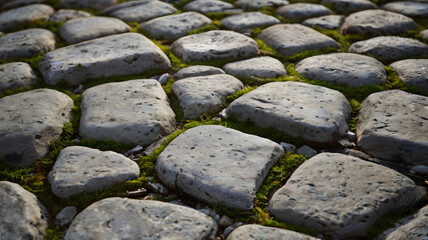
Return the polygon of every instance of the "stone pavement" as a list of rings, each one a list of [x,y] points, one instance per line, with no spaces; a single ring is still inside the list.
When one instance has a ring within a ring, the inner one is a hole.
[[[428,131],[428,6],[427,1],[341,0],[128,0],[0,0],[0,239],[332,239],[427,239]]]

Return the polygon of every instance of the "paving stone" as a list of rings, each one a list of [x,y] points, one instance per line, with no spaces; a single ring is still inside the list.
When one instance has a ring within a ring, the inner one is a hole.
[[[186,131],[173,140],[158,157],[155,168],[161,182],[172,189],[176,189],[211,205],[222,204],[230,208],[249,209],[253,208],[255,194],[269,170],[284,154],[282,146],[270,140],[253,135],[245,134],[236,130],[214,125],[206,125],[193,128]]]
[[[22,62],[14,62],[0,65],[0,94],[4,94],[8,90],[24,87],[31,86],[37,83],[37,77],[35,73],[29,64]]]
[[[229,63],[223,66],[223,69],[229,74],[237,76],[255,77],[264,78],[272,78],[288,74],[283,64],[278,60],[274,58],[267,56],[261,56],[263,57],[258,57],[239,61],[235,62]]]
[[[421,31],[420,34],[423,40],[428,41],[428,29]]]
[[[221,107],[225,105],[226,97],[244,88],[244,86],[241,81],[232,76],[225,74],[216,74],[218,75],[203,76],[188,78],[177,81],[172,85],[172,90],[177,97],[183,110],[185,120],[186,119],[198,119],[201,115],[205,114],[211,115],[217,113]]]
[[[408,59],[406,60],[398,61],[391,64],[391,66],[396,72],[401,80],[407,85],[419,87],[421,89],[426,92],[428,92],[428,59]]]
[[[269,227],[264,226],[255,224],[244,225],[239,227],[234,230],[227,236],[227,240],[257,240],[261,239],[270,240],[280,239],[285,240],[312,240],[319,239],[304,234],[284,229]]]
[[[172,53],[186,62],[198,61],[203,62],[220,59],[228,60],[232,61],[241,58],[250,57],[256,55],[259,50],[257,43],[252,39],[242,34],[231,31],[215,30],[207,32],[183,37],[174,42],[171,47]]]
[[[143,200],[136,200],[125,198],[108,198],[94,203],[81,212],[74,220],[70,226],[64,238],[66,240],[73,240],[77,239],[86,240],[99,238],[100,239],[169,239],[173,240],[184,239],[201,239],[214,240],[218,227],[216,222],[210,217],[193,209],[179,205],[157,201]]]
[[[109,15],[116,11],[121,9],[133,7],[146,4],[151,1],[158,1],[156,0],[132,0],[130,1],[125,1],[107,8],[102,11],[102,15]]]
[[[113,5],[117,4],[117,0],[61,0],[60,5],[58,5],[62,8],[83,9],[93,9],[97,11],[101,11]]]
[[[50,19],[51,22],[66,22],[73,19],[82,18],[92,17],[93,15],[87,12],[83,11],[67,9],[61,9],[57,11]]]
[[[328,16],[323,16],[319,17],[306,19],[306,20],[302,22],[302,24],[311,27],[318,27],[331,30],[333,29],[337,29],[341,26],[342,22],[343,24],[344,16],[338,15],[326,15]]]
[[[285,132],[295,137],[300,136],[309,141],[324,143],[334,143],[338,141],[340,137],[345,135],[348,130],[347,124],[352,110],[347,100],[340,92],[323,87],[297,82],[273,82],[264,85],[242,96],[230,104],[227,110],[227,116],[233,116],[240,121],[245,121],[249,120],[262,127],[267,128],[271,127],[280,131]]]
[[[58,138],[61,134],[63,125],[71,120],[71,111],[74,104],[70,97],[58,91],[47,89],[38,89],[5,97],[0,100],[0,112],[5,113],[0,116],[0,159],[13,166],[29,166],[35,163],[37,159],[45,156],[49,151],[49,146],[50,142]]]
[[[221,25],[229,29],[237,31],[241,31],[257,27],[265,27],[273,25],[280,23],[280,21],[276,18],[272,16],[264,14],[260,12],[246,12],[248,13],[244,13],[236,15],[229,16],[221,20]]]
[[[81,102],[82,115],[80,125],[80,134],[83,139],[93,139],[104,140],[108,139],[129,144],[146,146],[171,133],[175,130],[175,115],[171,108],[166,94],[159,83],[155,80],[146,79],[144,80],[133,80],[124,82],[103,84],[86,90],[82,95],[82,104]]]
[[[372,56],[385,63],[389,63],[400,60],[408,58],[428,58],[428,45],[414,39],[392,36],[383,36],[353,43],[349,48],[347,52],[363,54]]]
[[[140,170],[137,163],[122,155],[111,151],[102,152],[96,149],[78,146],[66,147],[61,151],[48,177],[53,193],[60,198],[67,198],[74,195],[99,191],[116,184],[121,183],[138,178],[140,174]]]
[[[230,9],[234,9],[235,8],[232,4],[218,0],[195,0],[190,2],[183,7],[183,10],[188,11],[195,11],[200,12],[205,14],[207,13],[218,12],[222,12]]]
[[[217,74],[225,74],[225,72],[221,69],[216,67],[200,65],[194,65],[180,70],[176,73],[173,76],[175,80],[178,80],[191,77],[204,76],[212,75]]]
[[[288,1],[284,0],[256,0],[258,1],[252,0],[239,0],[235,2],[235,4],[245,9],[257,10],[262,8],[265,7],[275,7],[279,6],[288,5],[289,3]]]
[[[261,32],[258,36],[264,42],[278,51],[282,55],[289,57],[306,51],[313,50],[318,50],[326,48],[337,48],[341,45],[329,37],[328,37],[308,27],[298,24],[277,24],[266,29]]]
[[[378,9],[380,10],[366,10],[354,13],[348,16],[345,20],[340,31],[342,35],[343,34],[361,35],[367,37],[371,37],[387,35],[396,35],[407,31],[414,30],[418,30],[418,25],[415,21],[410,18],[398,13],[391,12]]]
[[[84,41],[107,36],[117,34],[130,32],[132,28],[122,21],[118,19],[109,17],[90,17],[88,18],[80,18],[71,20],[66,23],[62,25],[59,32],[61,37],[69,44],[73,44]]]
[[[55,224],[60,226],[69,225],[77,214],[77,208],[74,206],[68,206],[61,210],[57,215],[55,219]]]
[[[34,4],[10,10],[0,13],[0,31],[7,31],[11,29],[26,25],[34,22],[37,20],[47,20],[53,15],[55,10],[49,5],[41,4]]]
[[[373,156],[393,162],[402,162],[412,165],[428,165],[428,136],[425,131],[428,125],[428,97],[412,94],[399,90],[391,90],[372,94],[363,101],[360,112],[357,119],[356,131],[357,135],[357,141],[359,148]]]
[[[350,239],[358,237],[366,237],[370,228],[385,214],[411,206],[417,203],[423,195],[413,181],[401,174],[383,166],[346,155],[334,153],[321,153],[299,166],[284,186],[277,191],[270,200],[268,208],[273,215],[280,220],[305,227],[315,229],[339,239]]]
[[[343,14],[347,14],[370,9],[377,9],[378,7],[376,4],[368,0],[323,0],[321,3],[335,10],[336,13]]]
[[[32,29],[24,30],[18,32],[10,33],[1,37],[0,38],[0,59],[21,58],[29,58],[37,55],[42,53],[46,53],[54,50],[56,42],[55,39],[55,35],[51,31],[43,29],[37,28]]]
[[[6,181],[0,181],[0,202],[2,203],[0,207],[0,235],[2,239],[44,239],[48,225],[48,216],[45,207],[37,199],[35,195],[26,190],[18,184]]]
[[[391,2],[386,4],[381,7],[384,9],[390,11],[395,12],[414,18],[428,18],[428,3],[418,2],[410,2],[401,1],[397,2]]]
[[[324,6],[319,4],[305,3],[296,3],[294,4],[287,5],[281,7],[276,10],[276,13],[290,20],[301,20],[309,18],[332,14],[332,11]]]
[[[375,59],[367,56],[351,53],[331,53],[333,54],[318,55],[304,59],[297,64],[296,64],[295,68],[298,73],[307,78],[320,80],[338,85],[341,85],[353,87],[357,87],[369,85],[380,85],[385,83],[386,79],[386,74],[385,67],[382,63]]]
[[[1,10],[7,10],[24,6],[32,4],[46,3],[46,0],[11,0],[13,1],[9,1],[3,5],[0,3]]]
[[[93,79],[101,77],[136,75],[155,70],[167,70],[170,66],[170,62],[167,56],[151,41],[142,35],[135,33],[123,33],[125,34],[114,35],[87,41],[59,49],[44,55],[39,64],[40,70],[46,82],[51,85],[55,85],[62,80],[66,80],[69,85],[76,85],[89,79]]]
[[[109,15],[120,19],[126,22],[140,22],[147,21],[151,19],[167,15],[177,12],[177,9],[171,5],[160,1],[154,0],[150,0],[148,1],[142,1],[139,3],[132,2],[128,3],[124,3],[117,6],[117,10],[113,9],[108,12],[113,11]],[[123,8],[119,7],[123,5]]]
[[[184,13],[173,15],[156,18],[146,22],[139,27],[144,30],[149,32],[151,36],[157,39],[170,39],[174,40],[187,35],[189,31],[195,30],[208,25],[212,23],[211,19],[199,13],[195,12],[184,12]]]

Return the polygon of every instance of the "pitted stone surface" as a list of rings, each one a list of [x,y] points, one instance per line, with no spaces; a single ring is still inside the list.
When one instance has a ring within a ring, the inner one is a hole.
[[[2,5],[0,1],[0,4],[1,10],[6,10],[20,7],[32,4],[35,4],[46,3],[46,0],[14,0],[10,1],[6,1],[8,2]]]
[[[386,4],[381,7],[386,10],[396,12],[405,15],[409,17],[420,18],[428,18],[428,3],[419,2],[413,1],[415,2],[410,2],[401,1],[397,2],[391,2]]]
[[[130,32],[132,28],[122,21],[118,19],[109,17],[90,17],[88,18],[80,18],[71,20],[66,23],[62,25],[59,32],[61,37],[69,44],[73,44],[84,41],[107,36],[117,34]]]
[[[175,115],[170,107],[167,95],[157,81],[148,79],[146,80],[133,80],[124,82],[103,84],[90,88],[83,93],[81,106],[82,114],[80,125],[80,136],[85,139],[114,140],[118,142],[122,141],[128,144],[141,145],[148,145],[171,133],[175,130]]]
[[[332,14],[332,11],[324,6],[319,4],[305,3],[294,3],[296,4],[292,4],[284,6],[283,6],[277,9],[276,13],[286,18],[286,19],[295,20],[299,20],[326,15],[328,15]]]
[[[377,9],[378,7],[377,5],[369,0],[323,0],[321,3],[331,7],[333,9],[338,13],[343,14],[347,14],[364,10],[373,9]]]
[[[413,58],[417,57],[424,58],[428,58],[428,45],[414,39],[392,36],[382,36],[362,41],[356,42],[349,47],[348,51],[352,53],[356,53],[368,55],[372,56],[383,62],[388,63],[408,58]]]
[[[357,119],[356,131],[357,135],[357,141],[359,148],[373,156],[390,161],[397,162],[402,162],[412,165],[428,165],[428,135],[426,134],[428,127],[428,97],[409,93],[399,90],[391,90],[372,94],[363,101],[360,112]]]
[[[343,85],[353,87],[357,87],[369,85],[380,85],[385,83],[386,79],[386,74],[385,67],[382,63],[375,59],[367,56],[351,53],[331,53],[333,54],[319,55],[304,59],[295,66],[297,72],[306,78],[315,79],[339,85]]]
[[[157,39],[170,39],[174,40],[187,35],[191,31],[203,27],[212,23],[211,19],[199,13],[195,12],[184,12],[184,13],[173,15],[156,18],[141,24],[140,28],[149,32],[151,36]]]
[[[223,69],[229,74],[237,76],[255,77],[264,78],[271,78],[288,74],[283,64],[278,60],[274,58],[267,56],[261,56],[263,57],[258,57],[240,61],[229,63],[223,66]]]
[[[83,9],[93,9],[95,10],[100,11],[118,3],[117,2],[116,0],[61,0],[60,5],[61,8]]]
[[[45,156],[49,151],[49,146],[50,142],[60,137],[62,130],[64,124],[69,122],[71,118],[71,110],[74,105],[72,99],[63,93],[54,90],[46,89],[38,89],[5,97],[0,100],[0,112],[5,114],[0,114],[0,159],[13,166],[29,166],[35,163],[37,159]]]
[[[33,28],[35,29],[30,29],[12,33],[0,37],[0,59],[19,58],[29,58],[42,53],[46,53],[54,50],[56,42],[55,39],[55,35],[51,31],[43,29],[37,28]]]
[[[53,15],[55,10],[49,5],[41,4],[33,4],[30,5],[6,11],[0,13],[0,31],[7,31],[11,29],[35,22],[37,20],[47,20]]]
[[[107,77],[114,76],[120,76],[141,74],[150,70],[167,70],[170,66],[170,62],[167,56],[152,42],[141,34],[133,33],[122,34],[105,37],[87,41],[59,49],[44,55],[39,64],[40,70],[46,82],[51,85],[55,85],[62,80],[66,80],[69,85],[76,85],[89,79],[94,79],[103,76]]]
[[[190,2],[183,7],[183,10],[188,11],[195,11],[203,13],[222,12],[231,9],[235,8],[232,4],[218,0],[195,0]]]
[[[23,188],[18,184],[6,181],[0,181],[0,235],[2,239],[44,239],[48,225],[48,216],[45,207],[37,200],[36,196]]]
[[[98,150],[85,147],[73,146],[62,150],[57,159],[48,177],[53,193],[60,198],[67,198],[74,195],[99,191],[115,184],[124,182],[138,178],[140,174],[140,170],[138,164],[122,155],[111,151],[102,152]]]
[[[147,21],[151,19],[171,14],[177,12],[177,9],[171,5],[160,1],[154,0],[150,0],[146,1],[125,3],[123,3],[114,7],[108,11],[110,16],[118,18],[126,22],[139,22]]]
[[[75,10],[65,9],[60,9],[62,10],[58,10],[50,19],[51,22],[66,22],[73,19],[82,18],[92,17],[92,14],[89,13],[84,11]]]
[[[269,203],[268,209],[279,220],[315,229],[339,239],[350,239],[356,237],[366,237],[368,231],[384,214],[411,206],[417,203],[423,195],[413,181],[401,174],[383,166],[346,155],[334,153],[321,153],[302,164],[292,175],[285,185],[274,194]]]
[[[249,120],[260,126],[267,128],[271,127],[280,131],[285,132],[293,136],[300,136],[309,141],[325,143],[333,143],[339,140],[341,136],[345,135],[348,129],[347,123],[350,117],[351,112],[351,108],[347,100],[340,92],[323,87],[297,82],[273,82],[264,85],[242,96],[230,104],[227,110],[228,116],[233,116],[240,121],[245,121]]]
[[[68,230],[64,238],[66,240],[72,240],[79,239],[84,240],[97,239],[169,239],[173,240],[188,239],[201,239],[214,240],[218,227],[216,222],[210,217],[193,209],[186,207],[158,201],[142,200],[136,200],[124,198],[108,198],[94,203],[81,212],[73,221]]]
[[[241,58],[250,57],[256,55],[259,50],[257,43],[252,39],[242,34],[231,31],[216,30],[207,32],[183,37],[179,39],[172,44],[171,49],[174,54],[185,62],[199,61],[203,62],[218,59],[228,59],[231,61]]]
[[[229,29],[237,31],[241,31],[257,27],[265,27],[273,25],[280,23],[280,21],[276,18],[272,16],[264,14],[260,12],[246,12],[248,13],[244,13],[227,17],[221,20],[221,25]]]
[[[326,15],[328,16],[323,16],[319,17],[306,19],[306,20],[302,22],[302,24],[307,26],[314,27],[318,27],[331,30],[332,29],[338,29],[341,25],[344,19],[344,16],[338,15]]]
[[[261,32],[258,36],[264,42],[278,51],[282,55],[289,57],[306,51],[313,50],[319,50],[325,48],[337,48],[341,45],[329,37],[328,37],[308,27],[298,24],[277,24],[266,29]]]
[[[225,72],[221,69],[216,67],[200,65],[194,65],[180,70],[176,73],[173,76],[175,80],[178,80],[191,77],[204,76],[212,75],[217,74],[225,74]]]
[[[216,74],[216,75],[193,77],[180,80],[174,83],[172,87],[173,92],[177,97],[183,110],[185,120],[186,119],[198,119],[201,115],[205,114],[211,115],[217,112],[219,108],[225,105],[226,97],[244,88],[242,82],[232,76],[225,74]]]
[[[257,136],[245,134],[236,130],[214,125],[207,125],[193,128],[186,131],[173,140],[158,157],[155,169],[161,181],[166,185],[190,195],[211,205],[222,204],[230,208],[249,209],[253,208],[255,194],[269,170],[284,154],[284,150],[279,144]]]
[[[391,64],[391,66],[396,72],[401,80],[407,85],[419,87],[421,89],[426,92],[428,92],[428,59],[408,59],[406,60],[398,61]]]
[[[234,230],[228,235],[227,240],[258,240],[262,239],[271,240],[279,239],[284,240],[314,240],[319,239],[300,233],[284,229],[270,227],[266,227],[261,225],[253,224],[245,225],[239,227]]]
[[[367,10],[354,13],[348,16],[345,20],[340,31],[342,35],[343,34],[349,34],[360,35],[370,37],[388,35],[394,35],[402,33],[411,30],[418,30],[418,24],[412,19],[401,14],[378,9],[375,10]]]
[[[245,9],[250,9],[255,10],[260,9],[264,7],[273,7],[287,5],[289,4],[289,2],[285,0],[239,0],[235,2],[235,4]]]
[[[33,85],[37,83],[37,77],[35,73],[29,64],[22,62],[14,62],[0,65],[0,94],[6,93],[6,90],[14,89]]]

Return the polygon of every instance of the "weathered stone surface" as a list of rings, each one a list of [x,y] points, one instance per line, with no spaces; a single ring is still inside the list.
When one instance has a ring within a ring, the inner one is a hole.
[[[195,65],[180,70],[176,73],[173,76],[175,80],[178,80],[191,77],[204,76],[212,75],[217,74],[225,74],[225,72],[221,69],[216,67],[200,65]]]
[[[82,95],[82,102],[81,104],[82,114],[80,126],[80,134],[83,139],[95,139],[104,140],[109,139],[135,145],[148,145],[157,140],[171,133],[175,130],[175,115],[170,107],[167,96],[159,83],[155,80],[133,80],[124,82],[103,84],[86,90]]]
[[[428,41],[428,29],[421,31],[420,34],[423,40]]]
[[[61,8],[83,9],[93,9],[99,11],[100,11],[111,6],[118,3],[117,2],[116,0],[61,0],[60,5]]]
[[[2,239],[44,239],[48,225],[48,216],[45,208],[37,199],[35,195],[29,192],[16,183],[5,181],[0,181],[0,235]]]
[[[305,145],[301,147],[296,151],[296,153],[304,155],[307,159],[309,159],[315,156],[316,154],[317,156],[317,151],[306,145]]]
[[[211,205],[222,204],[230,208],[251,209],[254,204],[255,193],[263,181],[269,170],[284,154],[282,146],[270,140],[253,135],[245,134],[236,130],[214,125],[206,125],[193,128],[186,131],[173,140],[158,157],[155,168],[160,180],[167,186],[185,193]]]
[[[274,58],[267,56],[261,56],[263,57],[258,57],[245,60],[229,63],[223,66],[223,69],[229,74],[237,76],[255,77],[264,78],[271,78],[288,74],[283,64],[278,60]]]
[[[57,215],[55,219],[55,224],[60,226],[69,225],[77,214],[77,208],[74,206],[68,206],[61,210]]]
[[[170,66],[170,62],[167,56],[152,42],[141,34],[133,33],[125,33],[92,40],[62,48],[44,55],[39,64],[40,70],[46,82],[51,85],[55,85],[62,80],[66,80],[69,85],[76,85],[89,79],[94,79],[103,76],[108,77],[141,74],[147,71],[156,70],[167,70]]]
[[[37,77],[35,73],[29,64],[22,62],[15,62],[11,63],[0,65],[0,94],[5,93],[7,90],[19,88],[33,85],[37,83]]]
[[[229,29],[237,31],[240,31],[257,27],[264,27],[274,25],[280,23],[280,21],[276,18],[272,16],[264,14],[260,12],[246,12],[248,13],[244,13],[227,17],[222,20],[221,21],[221,25]]]
[[[48,52],[54,50],[56,42],[55,39],[55,35],[51,31],[43,29],[37,28],[33,28],[35,29],[30,29],[12,33],[5,35],[0,38],[0,59],[19,58],[29,58],[39,54]]]
[[[291,56],[310,50],[319,50],[325,48],[336,48],[340,47],[340,44],[328,37],[308,27],[298,24],[277,24],[266,29],[261,32],[258,36],[264,42],[278,51],[282,55],[287,57]]]
[[[207,32],[183,37],[179,39],[172,44],[171,49],[174,54],[185,62],[198,61],[204,62],[217,59],[227,59],[231,61],[241,58],[250,57],[256,55],[259,50],[257,43],[252,39],[242,34],[231,31],[216,30]]]
[[[222,12],[229,9],[233,9],[234,7],[232,4],[218,0],[195,0],[190,2],[183,7],[183,10],[188,11],[195,11],[203,13],[220,12]]]
[[[74,195],[99,191],[115,184],[125,182],[139,177],[140,171],[138,164],[122,155],[111,151],[102,152],[96,149],[78,146],[72,146],[62,150],[57,159],[48,177],[53,193],[60,198],[67,198]]]
[[[386,10],[395,12],[414,18],[428,18],[428,3],[418,2],[410,2],[401,1],[397,2],[391,2],[386,4],[381,7]]]
[[[428,58],[428,45],[414,39],[400,37],[390,36],[382,36],[362,41],[356,42],[349,47],[348,52],[363,54],[372,56],[385,63],[389,63],[400,60],[408,58]]]
[[[375,10],[366,10],[354,13],[348,16],[345,20],[340,31],[342,35],[343,34],[349,34],[360,35],[368,37],[380,36],[387,35],[394,35],[402,33],[411,30],[418,30],[418,24],[410,18],[405,16],[398,13],[390,12],[378,9]]]
[[[71,111],[74,104],[72,100],[66,95],[58,91],[47,89],[40,89],[0,98],[0,112],[5,114],[0,114],[0,159],[13,166],[29,166],[35,163],[37,159],[45,156],[49,150],[49,145],[51,141],[57,139],[61,134],[63,125],[71,119]]]
[[[80,18],[71,20],[61,26],[60,31],[60,36],[69,44],[73,44],[84,41],[107,36],[117,34],[123,33],[131,31],[131,27],[122,21],[118,19],[109,17],[90,17],[88,18]]]
[[[341,25],[344,19],[344,16],[338,15],[326,15],[328,16],[323,16],[319,17],[306,19],[306,20],[302,22],[302,24],[307,26],[314,27],[318,27],[331,30],[332,29],[338,29]]]
[[[235,2],[235,4],[245,9],[251,9],[255,10],[260,9],[264,7],[272,7],[281,6],[289,4],[289,2],[285,0],[256,0],[258,1],[250,0],[239,0]]]
[[[303,76],[307,78],[319,80],[339,85],[351,86],[352,87],[357,87],[369,85],[380,85],[385,83],[386,79],[386,74],[385,67],[382,63],[375,59],[367,56],[351,53],[331,53],[333,54],[319,55],[304,59],[296,65],[296,71]]]
[[[332,11],[324,6],[319,4],[305,3],[297,3],[288,5],[280,7],[276,11],[276,13],[288,19],[293,20],[301,20],[309,18],[332,14]]]
[[[1,10],[6,10],[20,7],[32,4],[45,3],[46,3],[46,0],[11,0],[13,1],[8,1],[4,4],[3,5],[0,3]]]
[[[65,9],[60,9],[62,10],[58,10],[50,19],[51,22],[66,22],[73,19],[82,18],[92,17],[92,14],[89,13],[84,11],[75,10]]]
[[[177,97],[183,110],[185,120],[186,119],[197,119],[205,113],[210,115],[216,113],[225,103],[226,97],[244,88],[244,86],[241,81],[232,76],[225,74],[216,74],[218,75],[203,76],[188,78],[177,81],[173,84],[172,89],[174,93]]]
[[[275,240],[273,239],[290,240],[312,240],[319,239],[304,234],[284,229],[263,226],[255,224],[250,224],[248,225],[244,225],[239,227],[234,230],[228,235],[227,240],[255,240],[264,239],[269,240],[267,239]]]
[[[171,5],[160,1],[154,0],[149,0],[147,1],[141,1],[135,2],[135,1],[128,3],[123,3],[109,10],[109,15],[120,19],[126,22],[140,22],[147,21],[151,19],[171,14],[172,14],[178,11]]]
[[[354,237],[366,237],[369,229],[375,224],[377,220],[385,214],[394,211],[416,204],[423,195],[412,180],[401,174],[383,166],[346,155],[334,153],[321,153],[302,164],[292,175],[285,185],[273,195],[269,203],[269,211],[279,220],[318,230],[339,239],[350,239]]]
[[[399,78],[407,85],[414,86],[418,87],[424,91],[428,92],[428,59],[408,59],[406,60],[398,61],[391,64],[394,69],[398,75]]]
[[[293,136],[300,136],[309,141],[328,143],[333,143],[339,140],[341,136],[344,136],[348,130],[347,123],[350,117],[351,112],[351,108],[347,100],[340,92],[326,88],[298,82],[273,82],[264,85],[242,96],[230,104],[227,110],[227,116],[233,116],[241,121],[245,121],[249,120],[260,126],[267,128],[271,127],[280,131],[285,132]]]
[[[323,0],[321,3],[326,5],[330,7],[340,14],[347,14],[364,10],[371,9],[377,9],[378,7],[376,4],[368,0]]]
[[[173,15],[156,18],[146,22],[139,26],[144,30],[149,32],[151,36],[160,39],[170,39],[174,40],[184,36],[189,32],[196,29],[203,27],[212,23],[211,19],[199,13],[195,12],[184,12],[184,13]]]
[[[53,15],[55,10],[49,5],[41,4],[33,4],[30,5],[14,9],[0,13],[0,31],[5,31],[21,26],[35,22],[37,20],[47,20]]]
[[[357,141],[359,148],[373,156],[390,161],[397,162],[403,161],[407,164],[413,165],[417,165],[421,164],[428,165],[428,135],[426,134],[428,125],[428,97],[408,93],[398,90],[391,90],[372,94],[363,101],[360,112],[357,119],[356,131],[357,135]]]
[[[210,217],[193,209],[186,207],[158,201],[142,200],[135,200],[124,198],[109,198],[96,202],[81,212],[74,220],[70,226],[64,238],[66,240],[73,240],[77,239],[86,240],[98,238],[103,239],[169,239],[173,240],[184,239],[203,239],[214,240],[217,229],[217,223]]]

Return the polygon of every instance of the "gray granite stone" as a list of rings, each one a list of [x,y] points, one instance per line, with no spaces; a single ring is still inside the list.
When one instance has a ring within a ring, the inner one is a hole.
[[[97,11],[100,11],[109,7],[113,5],[117,4],[117,0],[61,0],[60,5],[58,5],[62,8],[83,9],[93,9]]]
[[[23,26],[34,22],[37,20],[47,20],[53,15],[55,10],[49,5],[41,4],[34,4],[26,6],[9,10],[8,11],[0,12],[0,31],[7,31],[14,28]]]
[[[217,74],[225,74],[225,72],[221,69],[216,67],[200,65],[194,65],[180,70],[176,73],[174,74],[173,79],[178,80],[191,77],[204,76],[212,75]]]
[[[257,27],[265,27],[273,25],[280,23],[280,21],[276,18],[272,16],[264,14],[260,12],[246,12],[248,13],[244,13],[236,15],[229,16],[221,20],[221,25],[229,29],[237,31],[241,31]]]
[[[35,73],[29,64],[22,62],[14,62],[0,65],[0,94],[4,94],[8,90],[24,87],[31,86],[37,83],[37,77]]]
[[[61,9],[57,11],[50,19],[51,22],[66,22],[73,19],[82,18],[92,17],[93,15],[87,12],[83,11],[67,9]]]
[[[60,226],[69,225],[77,214],[77,207],[73,206],[68,206],[61,210],[57,215],[55,219],[55,224]]]
[[[309,18],[323,16],[332,14],[332,11],[324,6],[319,4],[305,3],[296,3],[292,4],[280,7],[276,10],[276,13],[290,20],[301,20]]]
[[[227,236],[226,240],[258,240],[262,239],[267,240],[273,240],[277,239],[286,240],[314,240],[319,239],[314,237],[300,233],[284,229],[269,227],[253,224],[244,225],[239,227],[234,230]]]
[[[158,157],[155,168],[160,180],[167,186],[187,194],[211,205],[221,204],[230,208],[245,209],[251,209],[254,204],[255,193],[262,183],[269,170],[284,154],[282,146],[270,140],[253,135],[245,134],[236,130],[214,125],[206,125],[193,128],[186,131],[173,140]]]
[[[375,3],[369,0],[323,0],[321,3],[333,9],[336,13],[343,14],[347,14],[365,10],[372,9],[377,9],[378,7]]]
[[[135,2],[127,3],[123,3],[117,6],[117,8],[110,10],[109,13],[110,16],[118,18],[126,22],[136,22],[140,23],[155,18],[175,13],[178,10],[171,5],[160,1],[154,0],[150,0],[148,1]]]
[[[399,77],[406,85],[419,87],[422,91],[428,92],[428,59],[408,59],[406,60],[398,61],[391,64],[391,67],[395,70]]]
[[[278,60],[274,58],[267,56],[261,56],[263,57],[258,57],[239,61],[235,62],[229,63],[223,66],[223,69],[229,74],[237,76],[255,77],[262,78],[272,78],[288,74],[283,64]]]
[[[318,27],[331,30],[333,29],[337,29],[341,26],[342,22],[343,24],[344,16],[338,15],[327,15],[325,16],[324,16],[313,18],[306,19],[306,20],[302,22],[302,24],[311,27]]]
[[[309,159],[317,155],[317,151],[306,145],[303,146],[298,149],[297,149],[296,153],[304,155],[307,159]]]
[[[0,4],[1,10],[7,10],[24,6],[32,4],[35,4],[46,3],[46,0],[10,0],[6,3],[2,5],[1,6],[1,2]]]
[[[403,1],[400,1],[396,2],[391,2],[386,4],[381,7],[384,9],[390,11],[395,12],[414,18],[428,18],[428,2],[423,3],[425,2],[409,1],[410,2]]]
[[[218,0],[195,0],[190,2],[183,7],[183,10],[188,11],[195,11],[200,12],[205,14],[207,13],[218,12],[222,12],[231,9],[235,8],[232,4]]]
[[[124,1],[120,3],[107,8],[102,11],[102,15],[109,15],[116,11],[126,8],[135,7],[137,6],[146,4],[151,1],[158,1],[156,0],[132,0],[130,1]]]
[[[275,7],[279,6],[288,5],[289,3],[288,1],[284,0],[239,0],[235,2],[235,4],[245,9],[257,10],[262,8],[265,7]]]

